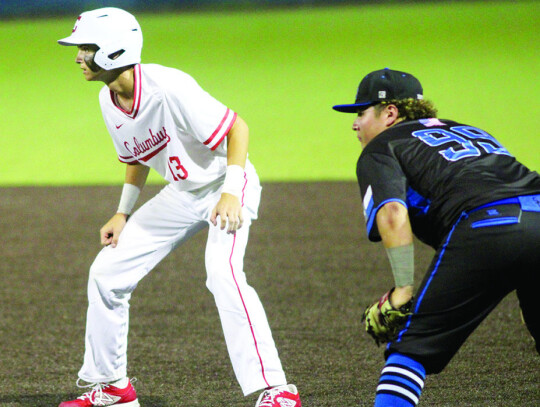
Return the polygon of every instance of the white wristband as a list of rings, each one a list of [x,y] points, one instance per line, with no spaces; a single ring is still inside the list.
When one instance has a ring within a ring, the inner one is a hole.
[[[241,166],[237,165],[228,165],[227,168],[226,174],[223,186],[222,193],[228,193],[234,195],[240,199],[241,198],[245,183],[245,175],[244,170]]]
[[[140,188],[132,184],[126,183],[125,182],[122,192],[118,208],[117,213],[122,213],[128,215],[130,215],[141,192]]]

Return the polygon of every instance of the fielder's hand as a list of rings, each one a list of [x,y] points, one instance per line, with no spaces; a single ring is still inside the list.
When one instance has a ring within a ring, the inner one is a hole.
[[[214,226],[218,226],[217,217],[220,216],[220,227],[223,231],[227,226],[227,233],[234,234],[236,230],[241,228],[243,224],[242,207],[239,199],[234,195],[227,193],[222,193],[219,201],[212,212],[210,220]]]
[[[412,314],[411,310],[412,306],[412,298],[409,302],[397,309],[392,306],[389,299],[394,288],[380,298],[380,300],[367,307],[363,315],[362,322],[365,322],[365,328],[367,333],[373,337],[377,345],[393,340],[398,333],[408,316]]]

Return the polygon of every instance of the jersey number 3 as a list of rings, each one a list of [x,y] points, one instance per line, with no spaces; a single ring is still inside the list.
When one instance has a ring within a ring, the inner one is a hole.
[[[176,156],[171,156],[173,157],[169,157],[169,168],[173,177],[174,181],[184,180],[188,177],[188,173],[186,169],[181,163],[180,159]]]
[[[430,146],[435,147],[452,142],[454,146],[438,151],[447,161],[457,161],[461,159],[470,157],[481,156],[483,152],[489,154],[511,155],[497,140],[488,133],[475,127],[469,126],[456,126],[449,129],[426,129],[413,132],[412,135]]]

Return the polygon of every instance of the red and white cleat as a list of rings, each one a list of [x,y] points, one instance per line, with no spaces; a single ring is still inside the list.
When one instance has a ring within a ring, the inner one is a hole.
[[[91,384],[86,386],[81,386],[77,383],[78,387],[84,388],[89,387],[93,389],[74,400],[62,402],[58,407],[82,407],[105,406],[140,407],[135,390],[130,380],[125,388],[119,388],[110,384],[100,383]]]
[[[301,401],[296,386],[292,384],[279,386],[265,390],[261,393],[255,407],[301,407]]]

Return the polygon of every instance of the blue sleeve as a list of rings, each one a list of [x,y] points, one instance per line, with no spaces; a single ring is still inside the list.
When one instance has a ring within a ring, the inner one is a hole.
[[[381,239],[376,223],[376,216],[379,209],[387,203],[392,202],[398,202],[408,209],[407,200],[407,180],[397,161],[391,154],[369,153],[365,152],[359,158],[357,166],[357,176],[363,203],[364,213],[368,238],[372,241],[380,241]]]

